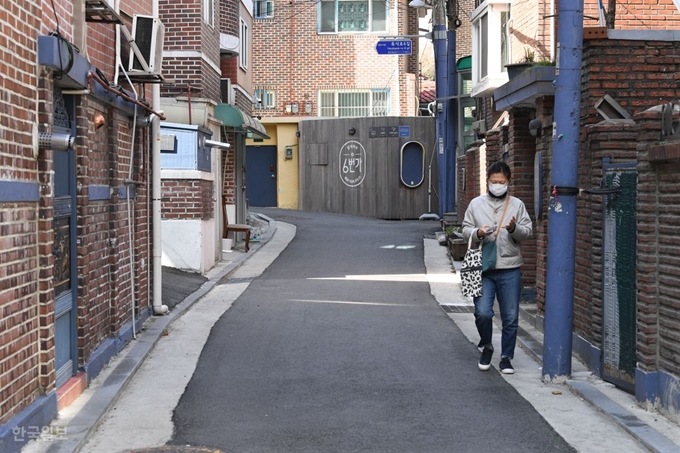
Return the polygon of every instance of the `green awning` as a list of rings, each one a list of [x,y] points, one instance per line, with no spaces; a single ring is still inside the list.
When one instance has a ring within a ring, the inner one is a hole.
[[[471,68],[472,60],[471,56],[467,56],[459,59],[457,63],[457,71],[461,71],[470,70]]]
[[[231,127],[237,130],[245,131],[249,138],[258,138],[269,139],[266,130],[262,124],[257,120],[244,112],[236,106],[229,104],[220,103],[215,106],[214,113],[215,117],[222,122],[224,126]]]

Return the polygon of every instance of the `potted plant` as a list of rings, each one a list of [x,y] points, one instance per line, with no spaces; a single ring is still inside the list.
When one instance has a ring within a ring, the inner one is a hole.
[[[529,67],[533,66],[535,59],[535,52],[528,47],[525,47],[524,51],[524,55],[519,62],[514,63],[505,65],[507,70],[509,79],[513,79],[523,73]]]
[[[467,242],[463,238],[461,225],[446,225],[446,234],[448,242],[448,247],[450,256],[453,261],[462,261],[463,258],[467,250]]]

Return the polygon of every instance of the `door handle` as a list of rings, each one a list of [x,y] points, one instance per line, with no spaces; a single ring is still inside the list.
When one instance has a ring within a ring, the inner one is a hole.
[[[271,176],[272,179],[275,179],[276,177],[273,173]]]

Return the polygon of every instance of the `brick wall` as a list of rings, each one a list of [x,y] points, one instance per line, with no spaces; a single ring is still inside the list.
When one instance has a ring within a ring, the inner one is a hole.
[[[459,12],[458,17],[461,21],[461,26],[456,31],[456,59],[467,56],[472,54],[472,26],[469,17],[469,13],[475,9],[475,0],[462,0],[457,3],[459,6]],[[454,29],[450,26],[449,24],[449,29]]]
[[[605,94],[609,94],[640,121],[653,114],[644,110],[678,97],[674,73],[679,69],[680,61],[672,56],[680,45],[674,42],[594,40],[584,42],[584,62],[582,110],[589,114],[584,122],[592,124],[587,129],[587,140],[579,151],[579,187],[598,187],[602,173],[602,159],[606,157],[616,161],[637,161],[641,147],[659,139],[659,121],[647,122],[644,127],[632,125],[595,124],[603,119],[594,108],[594,103]],[[602,341],[601,334],[602,303],[601,296],[602,272],[601,268],[602,256],[602,197],[579,197],[575,267],[574,324],[575,332],[599,347]],[[651,257],[648,242],[656,241],[656,237],[643,234],[657,221],[657,215],[652,213],[656,208],[646,203],[656,200],[656,195],[644,191],[656,191],[658,181],[650,187],[643,183],[645,176],[640,174],[640,186],[639,202],[645,202],[645,207],[639,206],[638,223],[642,229],[638,244],[639,266],[650,271],[657,257]],[[639,268],[639,301],[648,303],[657,299],[655,287],[660,281],[656,278],[649,283],[647,273],[641,273]],[[644,308],[637,322],[643,324],[643,343],[655,329],[647,313],[651,304]],[[655,360],[655,355],[650,352],[657,347],[644,343],[639,354],[647,354],[643,363]],[[659,177],[655,172],[654,181]]]
[[[539,98],[536,103],[536,118],[542,122],[541,137],[536,139],[536,152],[541,152],[542,160],[542,166],[540,170],[542,174],[543,188],[542,210],[540,218],[534,223],[534,234],[536,245],[536,301],[539,312],[544,313],[545,307],[546,272],[547,266],[548,228],[548,211],[550,196],[550,189],[549,191],[551,168],[552,134],[552,123],[554,107],[554,96]]]
[[[202,2],[197,0],[178,3],[171,0],[159,0],[159,5],[160,17],[165,27],[165,41],[164,50],[169,51],[200,51],[201,47],[202,11],[201,6]]]
[[[637,331],[638,367],[646,371],[661,370],[680,376],[680,326],[680,305],[677,298],[680,293],[680,281],[677,277],[680,266],[680,242],[677,236],[680,200],[678,196],[680,185],[676,176],[680,170],[680,162],[677,158],[672,160],[654,160],[650,153],[658,148],[677,147],[679,143],[657,144],[660,132],[660,112],[656,110],[636,115],[635,119],[640,125],[639,144],[637,148],[638,192],[637,280],[638,302]]]
[[[551,15],[558,12],[550,12],[550,2],[535,2],[513,2],[511,15],[513,21],[509,24],[510,38],[510,50],[509,63],[515,63],[523,61],[527,52],[532,52],[535,61],[548,60],[553,60],[550,45],[550,38],[553,33]]]
[[[212,201],[213,185],[213,181],[197,180],[166,180],[162,180],[162,188],[161,186],[163,200],[162,215],[162,219],[195,219],[206,220],[214,218],[214,210]]]
[[[680,47],[679,42],[671,42],[616,40],[584,40],[582,84],[585,95],[582,95],[581,108],[582,115],[586,115],[590,123],[602,121],[602,118],[594,108],[596,102],[605,94],[609,94],[625,109],[632,114],[640,112],[649,108],[678,98],[676,75],[680,69],[680,58],[677,57]]]
[[[54,151],[46,150],[34,155],[32,131],[50,132],[54,123],[54,80],[51,72],[36,67],[38,36],[56,28],[57,20],[51,6],[43,11],[35,2],[9,1],[0,6],[0,16],[5,17],[10,25],[1,30],[0,50],[15,55],[10,67],[7,59],[0,67],[4,76],[0,94],[0,114],[4,119],[0,125],[0,170],[3,179],[39,183],[39,199],[37,203],[0,202],[0,349],[0,424],[6,423],[37,398],[55,390],[55,370],[54,281],[55,269],[54,192]],[[117,196],[130,167],[134,169],[132,179],[141,183],[137,188],[134,203],[133,258],[136,277],[136,302],[139,310],[148,305],[149,271],[149,245],[148,198],[145,185],[149,151],[143,130],[137,129],[135,163],[129,159],[132,137],[130,115],[115,111],[87,96],[77,96],[74,122],[76,126],[75,162],[77,183],[76,202],[77,271],[75,292],[78,329],[75,333],[78,346],[77,365],[84,365],[104,339],[118,334],[124,322],[130,322],[131,286],[125,199]],[[114,27],[100,24],[89,27],[88,50],[91,61],[111,80],[114,67]],[[62,34],[72,39],[72,3],[65,1],[55,1],[54,6]],[[109,186],[114,196],[104,200],[89,200],[89,187],[94,186]],[[151,13],[151,2],[147,1],[121,4],[127,12]],[[91,119],[96,111],[106,117],[106,127],[95,132]]]
[[[40,369],[41,301],[39,291],[39,254],[38,243],[43,239],[38,230],[38,207],[36,203],[0,202],[0,424],[5,423],[41,394]],[[13,58],[1,58],[0,72],[3,76],[0,93],[0,179],[38,183],[39,169],[34,154],[32,133],[37,126],[36,112],[38,103],[37,90],[37,38],[41,23],[38,15],[40,6],[32,2],[7,1],[0,4],[0,16],[5,24],[0,42],[0,52]]]
[[[677,173],[680,169],[679,161],[655,161],[650,158],[650,151],[659,147],[660,131],[660,114],[658,109],[651,109],[633,116],[636,124],[601,124],[588,126],[585,131],[585,147],[581,150],[580,165],[587,167],[579,176],[579,186],[597,186],[602,175],[602,158],[609,158],[614,162],[626,162],[637,161],[638,179],[637,210],[637,349],[638,367],[645,371],[662,370],[680,376],[679,336],[680,326],[678,295],[680,291],[680,282],[677,278],[680,262],[677,257],[680,246],[676,232],[680,225],[677,206],[679,202]],[[596,345],[602,348],[602,269],[602,197],[590,196],[579,199],[577,233],[574,312],[574,328],[576,333]]]
[[[503,156],[505,161],[510,166],[512,173],[511,187],[510,194],[522,200],[531,219],[535,220],[534,209],[534,162],[536,139],[530,134],[528,125],[530,120],[534,117],[533,111],[528,109],[513,109],[510,113],[509,124],[507,128],[509,148],[507,155]],[[535,288],[536,284],[536,241],[535,236],[531,239],[523,241],[521,247],[524,264],[522,268],[522,283],[524,287]],[[532,227],[536,227],[534,221]]]
[[[161,86],[161,96],[166,97],[187,96],[188,86],[192,88],[191,97],[208,99],[217,102],[220,98],[220,74],[217,68],[220,63],[219,25],[221,24],[221,15],[222,7],[216,8],[215,27],[209,25],[203,21],[201,2],[197,0],[192,2],[179,4],[175,2],[165,1],[160,2],[161,19],[165,26],[165,51],[171,51],[195,52],[197,56],[165,57],[163,63],[163,72],[171,78],[172,83]]]
[[[0,424],[6,422],[21,409],[40,395],[39,368],[39,310],[36,245],[37,239],[37,214],[34,203],[2,203],[0,207],[0,311],[0,403]]]
[[[222,196],[224,204],[236,204],[236,185],[235,174],[236,170],[235,161],[235,152],[227,150],[222,150],[223,180]],[[232,133],[228,139],[229,143],[234,143]]]

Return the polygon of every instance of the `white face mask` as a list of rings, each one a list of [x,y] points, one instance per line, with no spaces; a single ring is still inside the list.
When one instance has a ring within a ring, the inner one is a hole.
[[[491,194],[497,197],[503,196],[507,191],[508,189],[508,185],[506,184],[496,184],[490,183],[488,189]]]

